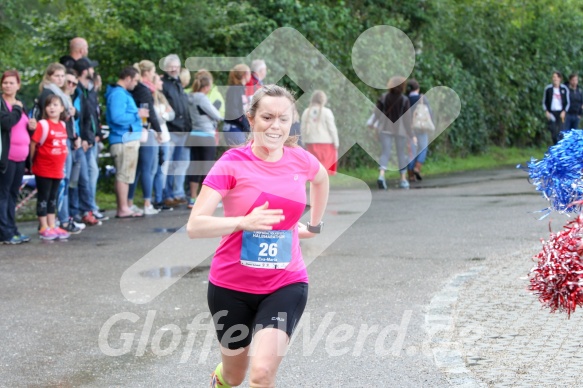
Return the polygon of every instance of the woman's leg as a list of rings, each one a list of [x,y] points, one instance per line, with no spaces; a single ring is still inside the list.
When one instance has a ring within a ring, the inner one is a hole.
[[[16,202],[22,181],[24,173],[25,167],[25,161],[20,162],[16,162],[8,161],[14,164],[14,175],[12,184],[9,188],[8,209],[8,219],[12,226],[12,235],[20,235],[16,223],[16,214],[15,210],[16,206]]]
[[[399,167],[400,171],[400,181],[399,188],[408,188],[409,186],[406,175],[408,162],[407,154],[407,150],[408,138],[404,136],[397,136],[395,140],[396,140],[396,145],[398,160]]]
[[[13,230],[13,222],[10,216],[10,204],[11,188],[15,179],[15,166],[12,161],[8,161],[8,165],[6,170],[4,173],[0,173],[0,242],[8,241],[11,240],[14,235]],[[13,206],[11,210],[15,210]]]
[[[63,179],[59,188],[58,203],[58,207],[57,214],[61,225],[67,224],[69,221],[69,197],[68,193],[72,167],[72,153],[70,141],[71,140],[67,139],[68,152],[65,164],[65,175]]]
[[[143,195],[144,203],[144,207],[150,207],[151,203],[153,184],[153,177],[152,173],[153,167],[156,157],[158,151],[157,147],[154,147],[147,143],[146,145],[140,147],[140,160],[141,166],[139,167],[141,175],[141,180]],[[155,141],[154,136],[150,134],[150,138]]]
[[[48,201],[50,196],[50,192],[52,184],[51,179],[38,176],[35,177],[37,192],[37,206],[36,210],[38,219],[39,219],[40,229],[39,231],[41,232],[48,228],[47,217],[47,213]]]
[[[56,224],[55,224],[57,204],[58,195],[58,191],[61,179],[50,179],[50,185],[49,196],[47,204],[47,223],[49,228],[55,228]]]
[[[288,336],[286,332],[276,328],[264,328],[255,333],[251,349],[251,363],[249,383],[252,388],[270,388],[275,387],[276,374],[279,366],[288,348],[289,340]]]
[[[381,154],[379,162],[379,176],[377,182],[379,188],[382,189],[387,190],[387,186],[385,178],[385,172],[388,166],[388,162],[390,158],[391,149],[394,136],[380,132],[379,139],[381,143]]]

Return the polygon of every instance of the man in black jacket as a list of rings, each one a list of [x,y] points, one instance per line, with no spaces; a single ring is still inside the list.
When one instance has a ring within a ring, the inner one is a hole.
[[[561,133],[565,128],[564,124],[565,124],[566,113],[570,108],[569,92],[567,87],[562,82],[563,77],[561,73],[555,70],[552,75],[552,83],[546,86],[544,91],[542,104],[547,120],[547,127],[551,134],[553,144],[556,144],[562,137]]]
[[[566,114],[565,122],[564,126],[565,130],[572,129],[578,129],[580,119],[582,114],[583,108],[583,95],[581,90],[578,86],[578,75],[574,73],[569,76],[568,88],[569,92],[569,102],[570,100],[569,108]]]
[[[98,65],[96,62],[84,57],[76,61],[73,68],[78,74],[78,83],[77,88],[73,97],[74,104],[78,109],[78,122],[79,134],[81,138],[81,147],[79,152],[83,152],[87,171],[88,188],[90,193],[89,198],[80,198],[80,203],[87,201],[89,206],[85,205],[83,207],[84,216],[81,221],[89,225],[99,225],[101,220],[105,220],[107,218],[100,213],[95,200],[99,170],[97,163],[97,145],[102,135],[100,127],[98,99],[96,89],[91,87],[91,82],[95,73],[94,67]],[[84,196],[83,190],[78,193]],[[80,183],[86,179],[80,178]]]
[[[171,138],[169,154],[173,163],[169,166],[167,182],[164,191],[164,203],[169,206],[174,206],[187,203],[184,188],[185,176],[190,158],[190,151],[186,144],[191,128],[191,121],[188,108],[188,100],[179,78],[181,63],[179,57],[173,53],[164,58],[163,66],[164,74],[162,77],[164,94],[175,113],[175,119],[167,123]]]

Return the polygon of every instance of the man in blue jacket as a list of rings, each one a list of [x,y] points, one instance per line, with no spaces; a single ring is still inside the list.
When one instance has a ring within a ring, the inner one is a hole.
[[[116,218],[123,218],[140,217],[143,213],[135,213],[128,207],[128,194],[129,184],[134,182],[136,172],[142,127],[142,118],[147,118],[149,114],[148,109],[138,109],[130,92],[135,88],[139,81],[139,74],[135,68],[128,66],[120,72],[117,83],[113,85],[108,85],[105,96],[107,109],[106,114],[106,119],[110,129],[109,141],[110,145],[110,152],[115,162],[116,172],[115,190],[117,202],[117,209]]]

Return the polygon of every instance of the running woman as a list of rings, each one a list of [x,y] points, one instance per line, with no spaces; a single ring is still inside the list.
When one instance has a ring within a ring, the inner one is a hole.
[[[314,156],[296,145],[297,138],[289,136],[295,100],[288,90],[276,85],[268,85],[260,88],[254,95],[247,115],[252,131],[251,140],[243,146],[228,150],[215,164],[204,181],[186,228],[190,238],[223,237],[213,259],[209,276],[208,302],[220,344],[222,360],[212,375],[211,387],[229,387],[241,385],[249,368],[249,385],[254,388],[275,386],[277,370],[287,349],[293,331],[300,319],[307,301],[308,278],[299,243],[299,238],[310,238],[320,233],[329,190],[327,171]],[[310,221],[306,226],[299,222],[306,205],[306,181],[310,181]],[[224,205],[224,217],[213,216],[214,212],[221,199]]]
[[[44,240],[67,239],[71,234],[55,225],[55,216],[59,184],[64,175],[64,166],[68,152],[66,127],[64,121],[65,117],[65,105],[59,96],[52,94],[45,99],[43,117],[38,123],[30,144],[30,155],[32,163],[32,171],[35,176],[37,188],[37,214],[40,224],[39,237]]]

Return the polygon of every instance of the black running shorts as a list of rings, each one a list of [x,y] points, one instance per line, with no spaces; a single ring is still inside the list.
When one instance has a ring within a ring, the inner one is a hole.
[[[208,303],[213,319],[218,338],[222,346],[229,349],[239,349],[250,345],[254,332],[264,328],[277,328],[286,332],[290,339],[294,330],[302,315],[307,302],[308,288],[308,283],[295,283],[281,288],[270,294],[254,294],[236,291],[216,286],[209,282],[208,291]]]

